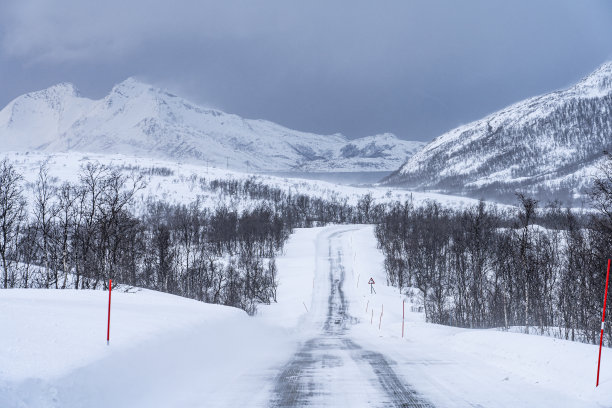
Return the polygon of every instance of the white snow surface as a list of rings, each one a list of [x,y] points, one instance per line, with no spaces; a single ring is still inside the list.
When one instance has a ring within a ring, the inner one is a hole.
[[[100,163],[116,168],[124,169],[125,174],[146,172],[151,169],[166,169],[173,173],[169,176],[146,174],[145,179],[147,185],[146,189],[140,192],[136,201],[136,209],[141,208],[148,197],[174,204],[188,204],[200,199],[200,205],[213,209],[222,203],[242,209],[257,204],[253,199],[237,202],[235,197],[211,191],[207,188],[202,188],[199,182],[201,178],[207,181],[216,179],[231,180],[249,180],[265,184],[293,194],[299,193],[326,199],[346,200],[351,204],[355,204],[363,195],[371,193],[376,203],[412,200],[417,206],[429,201],[438,201],[441,205],[457,209],[476,205],[478,200],[465,197],[433,193],[427,193],[403,189],[377,186],[363,186],[341,185],[324,181],[285,177],[237,171],[217,166],[210,166],[117,154],[87,154],[75,152],[61,153],[39,153],[8,152],[0,155],[0,160],[5,157],[15,165],[18,172],[24,176],[26,184],[31,185],[36,181],[40,165],[46,161],[50,175],[58,183],[67,182],[76,183],[81,166],[91,163]],[[26,194],[32,194],[32,189],[26,189]],[[28,202],[33,202],[33,197],[29,197]]]
[[[26,94],[16,98],[0,111],[0,151],[10,150],[60,152],[69,151],[130,154],[145,157],[162,158],[229,166],[234,169],[281,171],[295,170],[312,171],[390,171],[397,168],[426,143],[402,140],[391,134],[385,134],[350,140],[341,134],[321,135],[289,129],[270,121],[245,119],[239,116],[199,106],[182,98],[132,78],[115,85],[107,96],[97,101],[80,96],[73,84],[58,84],[47,89]]]
[[[363,348],[383,354],[398,377],[434,407],[612,407],[612,349],[603,349],[600,387],[594,388],[598,347],[544,337],[490,330],[460,329],[425,323],[422,314],[410,311],[410,299],[406,303],[405,338],[401,338],[403,297],[397,289],[386,286],[381,253],[377,250],[372,226],[352,225],[297,230],[290,238],[283,256],[278,259],[280,285],[277,304],[260,307],[260,313],[252,318],[238,310],[144,290],[131,293],[113,292],[110,345],[106,346],[106,313],[108,292],[60,290],[0,290],[0,407],[265,407],[273,400],[278,375],[297,350],[320,331],[327,312],[330,283],[330,256],[339,256],[346,274],[343,289],[354,322],[345,336]],[[342,360],[339,366],[324,365],[311,368],[324,388],[312,396],[312,406],[386,406],[374,372]],[[371,295],[366,281],[372,276],[377,293]],[[378,320],[384,306],[380,331]]]

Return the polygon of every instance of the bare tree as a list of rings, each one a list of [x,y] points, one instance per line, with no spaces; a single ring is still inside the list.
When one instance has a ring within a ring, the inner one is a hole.
[[[63,183],[57,191],[57,202],[55,205],[54,213],[56,216],[58,225],[57,244],[61,253],[60,258],[61,266],[63,270],[64,274],[62,289],[66,288],[67,278],[71,268],[69,252],[72,235],[75,227],[76,209],[76,203],[78,192],[76,188],[68,183]]]
[[[134,174],[124,175],[118,169],[111,170],[107,168],[107,174],[102,180],[102,193],[98,203],[100,216],[98,220],[100,233],[98,256],[100,263],[100,274],[96,276],[96,283],[100,277],[104,279],[103,284],[106,288],[106,283],[112,274],[111,267],[117,266],[120,248],[126,237],[123,230],[126,226],[122,221],[127,220],[123,216],[132,202],[135,195],[146,186],[142,176]]]
[[[40,165],[38,176],[35,185],[34,210],[34,215],[37,221],[38,231],[40,238],[38,242],[40,248],[43,263],[45,278],[45,287],[50,288],[52,277],[49,270],[50,258],[50,251],[49,247],[54,215],[54,207],[51,200],[53,199],[54,193],[48,170],[48,163],[45,162]],[[53,283],[56,289],[58,286],[57,271],[56,269],[53,278]]]
[[[9,253],[11,246],[15,246],[17,241],[21,226],[24,221],[26,204],[22,192],[22,176],[18,174],[13,165],[6,157],[0,163],[0,257],[2,262],[3,274],[3,285],[6,289],[9,285],[9,273],[8,268],[12,262],[9,258]]]
[[[523,279],[524,311],[524,318],[525,332],[529,333],[530,300],[531,292],[534,290],[536,274],[533,263],[530,258],[530,251],[533,244],[533,240],[532,233],[529,227],[533,222],[538,203],[537,200],[527,197],[519,193],[517,196],[520,203],[519,215],[518,218],[520,223],[519,227],[518,248],[518,257],[521,269],[520,273]]]

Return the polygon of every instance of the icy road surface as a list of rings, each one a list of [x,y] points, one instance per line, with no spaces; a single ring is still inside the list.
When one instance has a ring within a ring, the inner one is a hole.
[[[338,242],[346,235],[347,231],[339,231],[328,236],[329,258],[329,294],[317,290],[313,296],[315,319],[321,326],[321,334],[307,341],[284,368],[276,380],[271,407],[303,407],[316,406],[335,407],[340,406],[353,407],[366,405],[376,407],[427,407],[431,406],[408,385],[397,376],[393,368],[394,363],[379,352],[364,349],[350,338],[348,330],[358,320],[351,315],[350,303],[344,293],[346,272],[344,263],[342,246]]]

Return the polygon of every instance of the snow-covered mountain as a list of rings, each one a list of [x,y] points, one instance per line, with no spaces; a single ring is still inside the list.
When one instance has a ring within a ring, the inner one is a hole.
[[[604,150],[612,151],[612,61],[605,64],[573,86],[562,90],[524,100],[474,122],[456,128],[436,138],[385,180],[385,184],[489,197],[511,198],[515,190],[522,190],[544,199],[576,197],[588,187]]]
[[[202,163],[237,169],[280,171],[294,170],[309,171],[359,171],[394,170],[425,144],[402,140],[390,134],[386,134],[350,140],[341,135],[320,135],[292,130],[266,120],[250,120],[216,110],[204,108],[167,92],[130,78],[114,87],[106,97],[97,101],[82,97],[72,84],[59,84],[44,90],[25,94],[10,102],[0,113],[0,150],[37,150],[53,152],[74,151],[104,153],[118,153]]]

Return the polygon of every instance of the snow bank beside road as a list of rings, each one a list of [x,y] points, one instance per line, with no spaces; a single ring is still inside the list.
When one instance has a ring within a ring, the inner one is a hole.
[[[451,350],[468,355],[473,359],[495,367],[498,371],[499,378],[504,381],[521,381],[557,392],[561,395],[567,396],[569,401],[573,399],[582,400],[589,406],[599,406],[612,407],[612,351],[609,347],[602,350],[602,362],[599,387],[595,389],[598,346],[591,345],[535,335],[502,332],[495,330],[462,330],[455,334],[449,334],[447,346]]]
[[[317,236],[337,227],[297,229],[285,246],[285,254],[277,259],[279,283],[278,302],[271,305],[260,305],[258,315],[253,319],[240,309],[208,304],[149,290],[138,290],[134,293],[112,291],[111,344],[106,346],[107,291],[22,289],[0,290],[0,407],[131,407],[204,406],[211,407],[242,406],[248,401],[253,405],[266,405],[270,381],[295,349],[303,333],[303,323],[308,317],[304,304],[310,309],[316,268],[327,261],[327,248],[317,248]]]
[[[281,364],[295,349],[295,340],[286,336],[284,331],[252,318],[239,309],[205,303],[153,291],[143,290],[136,293],[112,292],[111,345],[106,346],[106,316],[108,292],[102,291],[18,289],[0,291],[0,408],[52,408],[140,407],[157,408],[195,406],[219,407],[244,406],[245,401],[267,399],[267,371]]]
[[[295,230],[284,247],[284,255],[278,257],[276,261],[278,272],[277,302],[270,305],[260,305],[258,309],[257,318],[272,325],[277,325],[289,329],[297,329],[308,314],[306,308],[310,309],[313,289],[313,280],[317,266],[317,237],[328,228],[301,228]]]
[[[113,291],[112,300],[110,346],[106,345],[108,291],[80,290],[9,289],[0,291],[0,326],[2,330],[0,337],[0,379],[17,381],[27,378],[50,378],[62,375],[76,368],[106,357],[117,351],[132,347],[152,337],[204,323],[212,323],[221,321],[246,319],[247,315],[242,310],[209,304],[149,290],[142,290],[132,293]]]
[[[345,255],[348,265],[352,264],[353,274],[349,273],[345,284],[355,304],[351,309],[361,321],[352,330],[354,337],[364,344],[381,349],[398,362],[398,371],[421,392],[438,406],[458,407],[478,405],[485,407],[612,407],[612,349],[606,348],[602,351],[600,386],[595,388],[598,346],[541,336],[490,330],[468,329],[425,323],[424,314],[411,311],[412,303],[395,288],[387,286],[384,270],[384,257],[376,247],[374,227],[365,226],[352,233],[345,247]],[[402,318],[402,302],[405,298],[406,302],[405,338],[401,338]],[[367,281],[370,277],[374,277],[377,294],[371,294]],[[378,325],[383,304],[384,310],[380,332]],[[374,309],[373,325],[369,323]],[[359,276],[359,288],[356,281]]]

